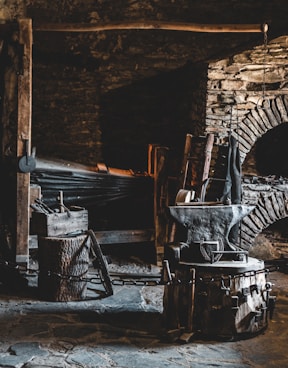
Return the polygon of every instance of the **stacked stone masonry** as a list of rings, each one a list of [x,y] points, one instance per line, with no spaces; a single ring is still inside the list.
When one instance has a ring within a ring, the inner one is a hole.
[[[256,237],[271,224],[288,216],[288,181],[272,180],[274,181],[268,184],[255,183],[243,183],[243,203],[255,205],[254,210],[242,220],[241,229],[241,247],[247,251],[253,245]]]
[[[288,63],[286,57],[288,49],[287,36],[282,36],[265,45],[255,47],[253,50],[236,55],[230,59],[225,59],[214,63],[210,63],[208,69],[206,120],[206,133],[215,133],[224,143],[230,130],[238,138],[242,161],[255,143],[258,138],[274,127],[288,121],[287,109],[288,105],[287,95],[288,91],[287,86]]]
[[[225,144],[230,133],[238,140],[241,163],[245,161],[246,155],[251,151],[257,140],[270,130],[280,125],[288,122],[288,91],[287,86],[288,64],[287,58],[288,46],[288,39],[285,35],[256,47],[252,50],[246,51],[231,58],[222,60],[209,64],[208,71],[206,115],[206,134],[213,133],[217,138],[219,143]],[[253,245],[257,236],[273,223],[288,216],[288,183],[278,180],[268,183],[256,183],[245,180],[242,187],[244,203],[255,204],[255,209],[241,223],[241,248],[248,250]]]

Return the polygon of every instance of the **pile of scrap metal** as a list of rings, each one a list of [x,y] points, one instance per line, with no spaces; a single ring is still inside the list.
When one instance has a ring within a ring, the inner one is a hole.
[[[58,199],[59,191],[63,191],[64,197],[65,205],[78,205],[87,208],[94,206],[102,206],[114,201],[126,199],[131,200],[138,198],[145,198],[153,196],[153,178],[146,173],[140,173],[128,170],[109,168],[102,164],[98,164],[95,168],[72,162],[60,160],[50,160],[37,158],[35,170],[31,174],[31,184],[40,186],[43,201],[51,207],[58,205]]]

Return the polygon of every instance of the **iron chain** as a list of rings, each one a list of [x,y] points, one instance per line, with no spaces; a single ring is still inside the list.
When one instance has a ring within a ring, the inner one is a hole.
[[[133,286],[158,286],[162,285],[185,286],[192,285],[196,280],[188,279],[182,280],[174,278],[171,280],[165,281],[160,277],[146,275],[145,277],[141,278],[134,278],[126,274],[120,277],[111,278],[112,285],[119,286],[129,285]],[[69,275],[62,274],[54,272],[47,272],[47,276],[51,277],[52,276],[56,277],[60,279],[65,280],[72,282],[87,282],[93,284],[104,284],[99,274],[96,269],[97,274],[90,277],[83,276]],[[233,276],[229,275],[217,277],[197,277],[197,281],[205,283],[211,283],[220,282],[222,286],[227,284],[231,286],[231,280],[242,276],[247,277],[252,276],[258,273],[262,273],[263,269],[259,271],[252,271],[247,273],[234,275]],[[6,267],[14,269],[27,276],[28,277],[35,276],[39,274],[39,270],[25,267],[13,262],[0,260],[0,266],[2,265]],[[272,271],[276,271],[279,267],[270,268],[272,269],[266,268],[265,271],[267,275]]]

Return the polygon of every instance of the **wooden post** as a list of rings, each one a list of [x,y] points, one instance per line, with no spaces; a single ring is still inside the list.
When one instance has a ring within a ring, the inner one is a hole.
[[[19,43],[23,48],[23,54],[19,56],[22,60],[22,69],[18,77],[18,114],[17,137],[17,157],[23,156],[25,153],[29,155],[31,150],[31,125],[32,103],[32,19],[19,19]],[[30,173],[17,172],[17,197],[16,220],[16,262],[28,264],[29,259],[29,220],[30,214],[29,210],[30,202]],[[28,153],[26,151],[28,147]]]
[[[163,257],[164,255],[164,246],[167,242],[168,234],[168,224],[166,212],[167,207],[168,203],[168,176],[167,167],[168,153],[169,149],[166,147],[155,147],[154,166],[154,212],[155,234],[155,244],[157,261],[157,265],[162,266]]]
[[[193,330],[193,319],[194,315],[195,299],[195,290],[196,276],[196,272],[195,268],[191,268],[190,270],[191,278],[188,280],[191,280],[191,284],[189,288],[189,296],[188,307],[187,326],[187,330],[190,332],[194,331]]]
[[[148,166],[147,171],[149,176],[153,176],[154,178],[155,170],[154,166],[155,156],[155,149],[160,145],[156,144],[149,144],[148,147]]]
[[[189,166],[190,166],[190,159],[191,147],[192,135],[187,133],[186,137],[184,151],[183,157],[178,185],[178,190],[182,188],[183,189],[185,189],[186,185],[187,178]],[[177,228],[176,222],[174,220],[171,227],[171,228],[169,240],[170,243],[174,242]]]

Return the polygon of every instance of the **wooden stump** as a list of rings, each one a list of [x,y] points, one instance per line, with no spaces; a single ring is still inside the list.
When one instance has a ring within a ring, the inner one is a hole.
[[[69,237],[39,237],[38,243],[39,257],[39,270],[38,285],[40,296],[46,300],[55,301],[67,301],[80,300],[84,299],[86,295],[87,283],[85,280],[88,272],[89,262],[89,240],[86,235]]]

